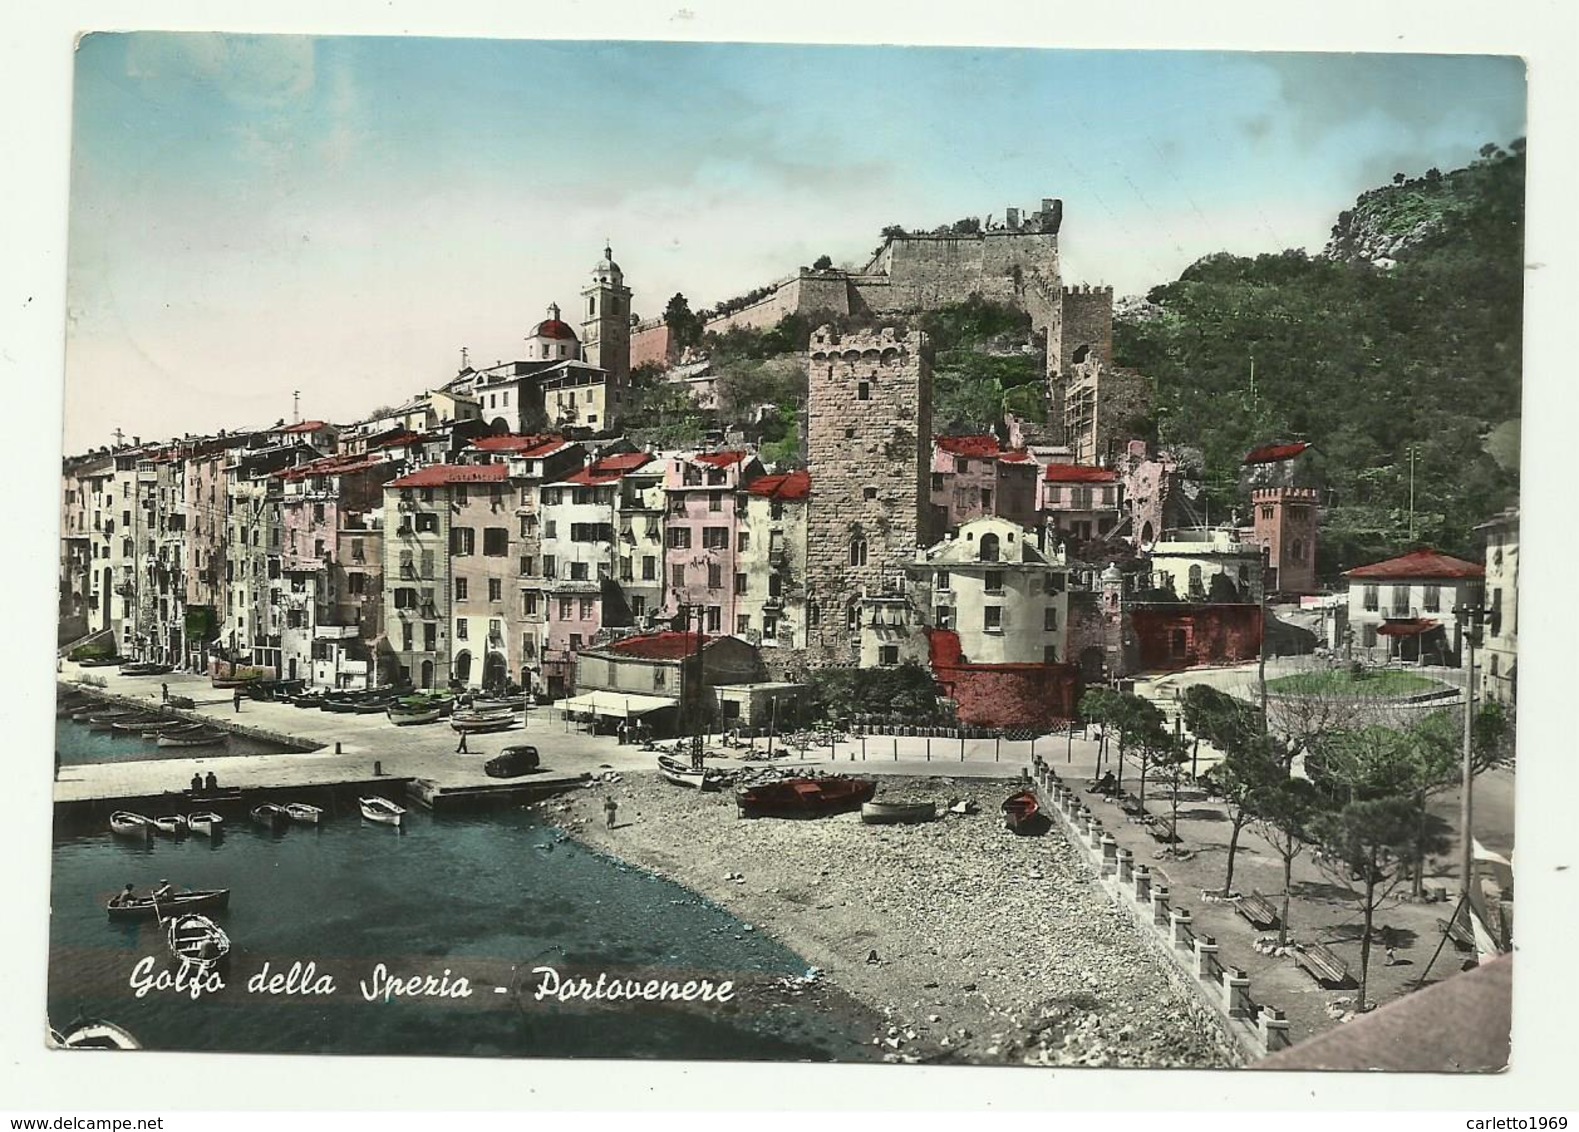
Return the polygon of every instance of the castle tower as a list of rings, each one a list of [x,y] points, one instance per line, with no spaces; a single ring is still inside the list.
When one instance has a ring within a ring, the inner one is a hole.
[[[1284,487],[1257,488],[1252,494],[1254,540],[1269,551],[1269,571],[1265,581],[1266,591],[1287,594],[1315,593],[1317,589],[1316,580],[1317,515],[1319,494],[1316,488]]]
[[[605,246],[603,257],[593,268],[593,282],[582,291],[584,318],[582,325],[582,356],[584,360],[608,371],[611,389],[623,389],[629,378],[631,291],[624,285],[622,270],[612,259],[611,247]]]
[[[897,592],[917,547],[929,544],[929,483],[932,435],[930,366],[926,336],[916,331],[901,337],[890,327],[878,332],[840,335],[825,324],[812,334],[808,350],[807,459],[811,483],[806,532],[808,657],[813,663],[859,663],[859,619],[861,597]]]

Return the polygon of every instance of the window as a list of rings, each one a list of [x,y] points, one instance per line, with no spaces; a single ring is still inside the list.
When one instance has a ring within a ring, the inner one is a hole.
[[[401,578],[412,579],[416,578],[416,571],[414,553],[408,550],[400,550],[399,574]]]
[[[849,546],[849,562],[851,566],[856,567],[866,566],[868,559],[868,551],[866,541],[859,537],[851,538]]]
[[[453,500],[455,504],[462,506],[467,505],[469,501],[468,496],[468,489],[466,483],[456,483],[454,486],[454,495]]]
[[[1411,588],[1406,585],[1395,585],[1392,590],[1392,612],[1394,616],[1408,616]]]
[[[456,627],[455,636],[457,640],[468,640],[468,621],[464,618],[456,619]]]
[[[782,520],[784,516],[784,509],[782,501],[775,499],[770,502],[770,519],[776,521]]]
[[[435,533],[439,530],[438,516],[431,513],[418,513],[415,517],[415,529],[417,533]]]
[[[870,400],[870,382],[862,381],[857,384],[857,399],[861,401],[866,401]]]
[[[595,615],[595,599],[590,596],[582,596],[578,602],[578,613],[581,620],[591,620]]]
[[[429,579],[434,577],[435,556],[433,550],[422,550],[420,558],[420,576],[425,579]]]
[[[722,618],[722,607],[715,606],[707,606],[706,632],[718,634],[721,630]]]
[[[884,645],[879,648],[879,665],[884,666],[896,666],[899,662],[899,649],[897,645]]]
[[[1362,608],[1367,611],[1377,611],[1379,607],[1379,586],[1372,584],[1367,584],[1363,586],[1362,603]]]
[[[987,593],[1003,593],[1003,572],[998,570],[989,570],[984,573],[984,588]]]
[[[413,626],[410,622],[402,624],[402,650],[409,652],[413,650],[414,646]]]
[[[488,581],[488,597],[490,602],[496,603],[502,601],[502,580],[498,578],[490,578]]]
[[[1002,632],[1002,608],[998,606],[986,606],[983,611],[984,615],[983,627],[986,632]]]
[[[957,474],[963,474],[969,471],[969,463],[968,459],[956,457],[954,460],[954,472]]]
[[[1046,645],[1043,649],[1043,664],[1051,665],[1059,663],[1057,652],[1057,647],[1053,645]]]
[[[542,560],[543,576],[546,579],[552,579],[557,578],[557,566],[556,557],[552,555],[545,555]]]
[[[653,669],[653,685],[654,689],[662,689],[666,687],[666,670],[660,666]]]
[[[432,622],[426,622],[423,626],[423,645],[424,651],[432,652],[437,650],[437,625]]]
[[[353,595],[363,595],[366,591],[365,587],[366,575],[358,572],[348,574],[347,579],[348,592]]]
[[[646,598],[640,595],[635,595],[630,598],[630,609],[633,616],[639,618],[646,614]]]
[[[863,498],[867,501],[871,501],[876,500],[878,492],[876,487],[868,485],[863,488]]]
[[[782,576],[776,572],[769,575],[768,582],[768,593],[770,598],[775,599],[781,597],[782,587]]]
[[[750,536],[748,531],[742,530],[737,534],[737,553],[743,553],[749,550],[750,544]]]
[[[931,476],[931,492],[938,493],[945,491],[944,475],[940,473],[933,473]]]
[[[722,587],[722,572],[721,565],[717,563],[710,563],[707,568],[708,588],[716,590]]]
[[[683,564],[675,564],[672,568],[672,584],[675,589],[682,589],[685,585],[685,568]]]
[[[572,523],[571,528],[571,541],[580,543],[609,542],[614,542],[613,527],[611,523]]]
[[[807,627],[814,630],[820,628],[820,607],[814,602],[808,602],[806,606],[806,611]]]
[[[979,557],[982,562],[997,562],[1000,558],[1000,540],[998,535],[991,533],[982,535],[979,545]]]
[[[579,561],[570,563],[570,580],[575,581],[585,581],[589,580],[589,568],[587,563],[583,561]]]
[[[365,562],[364,541],[360,538],[351,540],[351,557],[353,562]]]
[[[631,558],[622,556],[619,560],[619,577],[621,582],[632,582],[634,578],[633,564]]]
[[[569,639],[569,649],[574,652],[579,652],[583,646],[583,635],[578,633],[571,633]]]
[[[656,580],[656,566],[657,564],[655,556],[643,556],[642,563],[642,580],[647,581],[652,581]]]
[[[534,617],[538,614],[538,593],[529,591],[522,594],[522,600],[523,616]]]
[[[708,508],[709,512],[720,512],[723,508],[723,492],[719,491],[710,491],[708,499]]]
[[[1071,489],[1071,507],[1076,510],[1090,510],[1093,505],[1093,490],[1089,487],[1076,487]]]
[[[1263,505],[1260,510],[1261,519],[1271,521],[1275,515],[1275,510],[1273,506],[1267,505]]]
[[[550,539],[557,538],[557,520],[550,519],[545,521],[544,526],[544,537]]]
[[[668,531],[668,548],[685,550],[691,548],[691,530],[686,527],[671,527]]]
[[[484,555],[502,557],[508,554],[509,535],[506,528],[490,527],[484,529]]]
[[[1044,632],[1055,632],[1059,629],[1058,606],[1049,606],[1045,608],[1044,617]]]
[[[567,596],[561,596],[558,600],[558,616],[561,621],[571,620],[572,615],[572,599]]]
[[[1290,560],[1296,562],[1303,562],[1305,557],[1303,540],[1297,538],[1292,540],[1290,552]]]
[[[934,621],[936,628],[950,630],[954,629],[954,609],[950,606],[937,606],[935,610]]]
[[[451,556],[471,556],[475,550],[475,531],[471,528],[457,527],[451,529]]]
[[[729,543],[727,527],[705,527],[703,531],[703,549],[718,550],[727,550]]]
[[[993,493],[991,489],[982,489],[980,493],[981,503],[981,508],[985,511],[991,511],[992,507]]]
[[[1440,612],[1440,585],[1431,584],[1424,587],[1423,608],[1425,612]]]
[[[734,592],[738,595],[745,595],[748,591],[748,575],[745,573],[736,573],[734,577]]]
[[[534,559],[532,556],[521,556],[519,560],[519,574],[522,576],[528,576],[533,573]]]
[[[950,573],[946,570],[938,570],[935,574],[935,589],[941,591],[949,591],[951,588],[951,582]]]
[[[415,588],[401,587],[394,590],[394,604],[396,609],[406,609],[413,608],[417,605]]]
[[[454,581],[454,597],[456,601],[464,601],[468,600],[468,579],[464,578],[456,578]]]
[[[530,536],[534,523],[534,517],[530,515],[520,516],[520,521],[519,528],[521,537],[525,538]]]
[[[750,616],[745,614],[737,615],[735,634],[742,637],[748,634],[750,630]]]

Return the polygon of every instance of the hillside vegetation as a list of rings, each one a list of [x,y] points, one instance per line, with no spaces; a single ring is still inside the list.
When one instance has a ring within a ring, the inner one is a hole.
[[[1423,542],[1466,557],[1479,558],[1473,527],[1516,499],[1521,372],[1524,152],[1519,142],[1506,151],[1490,145],[1470,168],[1412,179],[1367,192],[1340,217],[1325,255],[1288,251],[1249,258],[1220,254],[1206,257],[1148,294],[1142,317],[1120,317],[1115,326],[1116,360],[1155,379],[1160,440],[1203,447],[1213,512],[1235,506],[1238,463],[1251,448],[1271,440],[1309,440],[1321,452],[1327,510],[1320,566],[1323,577]],[[1413,537],[1409,509],[1411,448],[1415,459]]]

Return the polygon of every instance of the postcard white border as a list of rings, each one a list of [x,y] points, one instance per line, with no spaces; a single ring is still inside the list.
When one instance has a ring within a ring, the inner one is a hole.
[[[1128,2],[1110,11],[1025,0],[981,0],[935,8],[912,3],[809,0],[769,5],[738,0],[601,0],[596,4],[505,4],[476,0],[355,4],[339,0],[278,0],[220,17],[211,4],[165,0],[128,6],[100,0],[70,0],[8,13],[0,40],[0,87],[7,95],[0,133],[15,201],[0,214],[0,374],[12,408],[4,459],[9,535],[4,578],[10,592],[0,662],[7,677],[3,834],[7,914],[0,947],[0,1103],[56,1113],[105,1109],[368,1108],[936,1108],[1455,1109],[1514,1112],[1556,1108],[1573,1095],[1567,1031],[1575,1015],[1573,914],[1576,897],[1572,848],[1575,745],[1564,722],[1563,634],[1575,629],[1565,591],[1576,542],[1561,474],[1572,462],[1572,352],[1559,352],[1573,319],[1575,226],[1567,199],[1575,181],[1575,15],[1544,2],[1331,0],[1274,14],[1265,1]],[[488,37],[946,44],[1009,46],[1519,54],[1529,61],[1530,115],[1524,514],[1521,597],[1538,615],[1522,619],[1519,809],[1520,923],[1513,1071],[1491,1078],[876,1067],[611,1063],[422,1059],[419,1086],[414,1059],[146,1054],[129,1057],[50,1055],[42,1047],[49,867],[48,714],[55,572],[71,59],[68,46],[75,31],[155,28],[334,34],[410,34]]]

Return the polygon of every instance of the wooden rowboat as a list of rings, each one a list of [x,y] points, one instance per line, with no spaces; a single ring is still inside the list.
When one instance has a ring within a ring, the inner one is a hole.
[[[473,734],[496,732],[513,728],[518,722],[512,714],[504,712],[481,715],[452,715],[450,725],[457,732]]]
[[[187,835],[187,823],[185,817],[178,815],[169,815],[153,818],[153,824],[156,832],[167,837],[181,838]]]
[[[179,913],[225,909],[228,905],[230,889],[214,890],[196,890],[178,893],[155,901],[152,896],[137,897],[118,903],[114,897],[106,905],[107,916],[113,920],[128,920],[162,918]]]
[[[403,726],[436,722],[441,716],[440,706],[434,705],[429,707],[412,709],[390,706],[387,710],[387,715],[391,722],[398,726]]]
[[[173,956],[183,961],[189,970],[195,969],[197,973],[204,973],[217,967],[228,959],[231,947],[229,938],[220,927],[207,917],[197,913],[178,914],[168,922],[167,942]]]
[[[293,802],[285,804],[283,808],[289,819],[293,822],[301,824],[319,824],[323,812],[321,808],[303,803]]]
[[[761,784],[738,791],[736,795],[737,809],[740,817],[815,817],[858,809],[873,797],[877,785],[875,781],[841,777],[817,779],[791,779]]]
[[[161,733],[190,725],[188,720],[162,718],[155,715],[136,720],[118,721],[112,724],[112,729],[117,732],[124,732],[140,734],[144,736],[156,736]]]
[[[401,826],[406,812],[405,808],[378,796],[359,797],[359,806],[362,816],[368,820],[397,827]]]
[[[69,1024],[64,1032],[50,1030],[50,1041],[58,1048],[96,1050],[136,1050],[142,1048],[140,1042],[125,1029],[113,1023],[99,1019],[78,1019]]]
[[[190,830],[194,833],[214,838],[219,836],[223,828],[223,819],[221,815],[210,811],[200,811],[187,815],[187,823]]]
[[[110,814],[109,823],[111,832],[117,835],[147,841],[153,836],[154,825],[152,820],[142,815],[127,811],[118,811]]]
[[[225,744],[228,740],[228,733],[221,731],[198,730],[176,734],[162,734],[157,737],[156,744],[160,747],[192,747]]]
[[[277,831],[286,827],[290,822],[290,817],[284,807],[274,803],[265,802],[254,808],[251,812],[251,816],[254,822]]]
[[[136,719],[148,719],[147,713],[133,710],[105,713],[101,711],[95,714],[89,715],[87,721],[91,730],[98,731],[106,731],[111,730],[114,723]]]
[[[936,805],[931,802],[880,802],[874,801],[863,804],[861,808],[862,821],[869,824],[905,824],[931,821],[936,818]]]
[[[1046,832],[1050,824],[1046,815],[1041,812],[1039,802],[1034,792],[1024,791],[1011,796],[1002,805],[1006,828],[1018,835],[1038,835]]]
[[[701,790],[718,790],[730,781],[731,776],[725,772],[715,769],[695,769],[688,763],[670,756],[660,755],[658,759],[660,776],[674,785]]]

